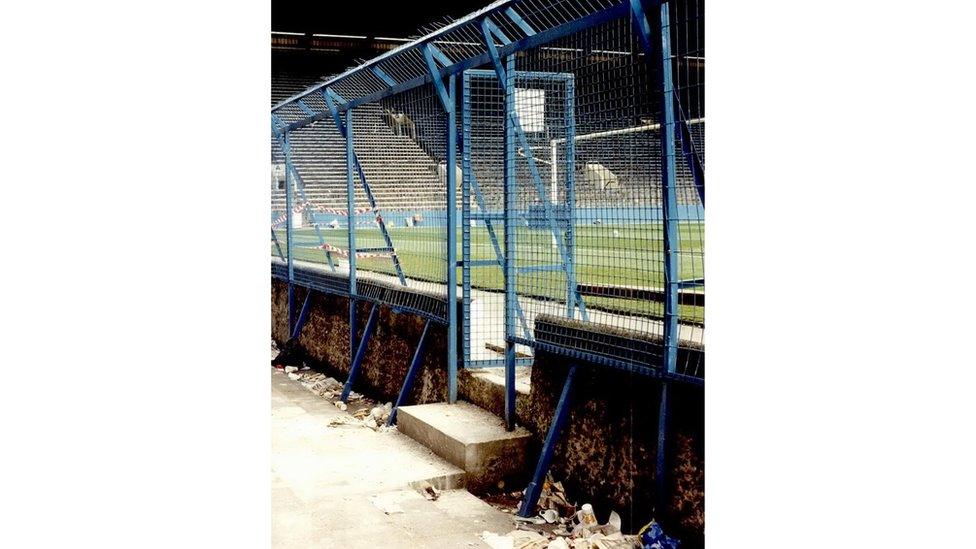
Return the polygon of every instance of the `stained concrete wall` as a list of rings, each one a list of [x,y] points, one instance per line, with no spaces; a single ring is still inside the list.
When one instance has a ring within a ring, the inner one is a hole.
[[[401,387],[426,320],[415,315],[393,313],[389,307],[381,307],[375,331],[368,345],[362,368],[353,390],[384,401],[395,401]],[[299,339],[308,363],[315,368],[344,381],[348,375],[350,363],[348,299],[314,291],[307,320]],[[420,404],[445,401],[447,396],[446,345],[446,325],[431,323],[423,362],[407,402],[409,404]],[[280,345],[288,339],[287,283],[272,279],[272,337]],[[357,308],[357,340],[362,335],[372,304],[360,301]],[[295,290],[296,309],[303,303],[307,290],[297,286]]]
[[[621,514],[625,530],[642,526],[651,518],[654,499],[654,469],[660,390],[660,383],[644,376],[576,361],[578,366],[569,418],[555,451],[551,472],[556,480],[563,480],[571,500],[593,503],[602,521],[611,509]],[[670,503],[665,515],[657,517],[667,532],[680,538],[684,548],[703,547],[704,531],[704,393],[702,388],[673,382],[670,394],[672,402],[671,427],[668,451]],[[543,351],[537,351],[531,379],[531,394],[527,413],[519,415],[519,420],[533,432],[537,449],[542,446],[572,360]],[[544,318],[536,319],[536,335],[545,333]]]

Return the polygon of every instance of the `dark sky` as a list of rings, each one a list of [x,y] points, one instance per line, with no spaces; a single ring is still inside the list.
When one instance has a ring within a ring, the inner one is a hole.
[[[433,21],[439,21],[446,15],[458,18],[489,4],[494,0],[461,0],[432,2],[376,0],[272,0],[272,31],[361,35],[370,36],[405,37],[416,33],[420,26]]]

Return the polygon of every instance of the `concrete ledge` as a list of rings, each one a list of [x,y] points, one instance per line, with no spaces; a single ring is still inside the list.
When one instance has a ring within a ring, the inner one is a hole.
[[[484,491],[507,477],[523,474],[526,464],[526,446],[531,436],[527,430],[519,428],[512,432],[506,431],[502,419],[470,403],[460,402],[454,405],[440,403],[399,407],[397,417],[398,430],[424,445],[449,462],[463,469],[466,473],[465,486],[474,493]]]

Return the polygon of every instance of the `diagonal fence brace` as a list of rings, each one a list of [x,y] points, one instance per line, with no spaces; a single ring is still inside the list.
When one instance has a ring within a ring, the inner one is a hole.
[[[578,365],[574,364],[569,369],[556,409],[531,481],[525,491],[525,497],[518,511],[518,517],[528,518],[534,515],[534,510],[540,496],[545,478],[551,464],[556,443],[567,420],[571,403],[571,395]]]
[[[349,394],[358,375],[362,365],[368,343],[376,326],[379,310],[379,304],[374,304],[371,309],[364,332],[361,339],[350,367],[349,375],[343,388],[340,399],[343,403],[347,402]]]
[[[395,423],[398,408],[404,404],[411,391],[415,378],[419,371],[422,361],[431,322],[428,319],[425,324],[410,365],[397,399],[392,409],[386,425],[391,426]]]

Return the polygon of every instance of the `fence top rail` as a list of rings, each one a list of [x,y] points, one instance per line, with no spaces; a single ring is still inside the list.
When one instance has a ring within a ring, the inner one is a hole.
[[[431,80],[430,68],[424,61],[424,49],[432,48],[439,75],[455,74],[465,69],[485,64],[490,58],[481,23],[487,21],[497,32],[489,33],[500,54],[504,55],[553,41],[563,36],[623,15],[628,4],[626,0],[497,0],[489,5],[425,35],[314,85],[274,105],[270,112],[281,119],[296,107],[308,114],[302,100],[331,89],[333,98],[340,99],[338,108],[342,110],[426,83]],[[295,120],[280,120],[283,131],[293,131],[327,117],[328,112],[320,112]]]

